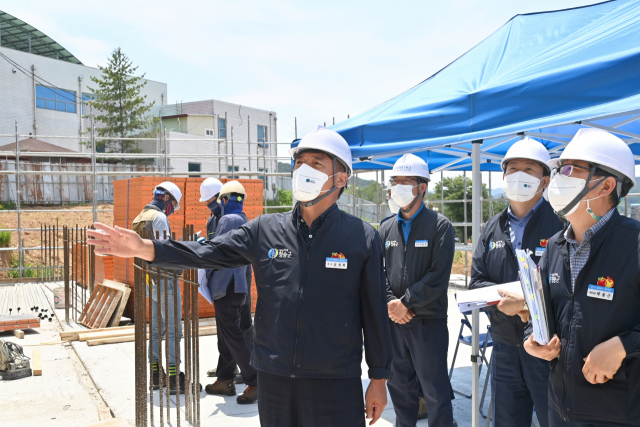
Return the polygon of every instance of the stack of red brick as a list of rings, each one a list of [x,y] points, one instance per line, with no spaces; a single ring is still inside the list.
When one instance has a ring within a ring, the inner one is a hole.
[[[114,181],[114,226],[131,229],[133,220],[152,199],[154,187],[164,181],[172,181],[179,187],[183,194],[180,209],[168,217],[172,233],[181,238],[185,226],[193,225],[194,232],[202,231],[201,236],[206,236],[206,223],[210,213],[204,202],[199,202],[200,196],[200,185],[205,178],[176,178],[154,177],[141,177],[125,180]],[[263,213],[263,181],[252,179],[238,179],[247,192],[247,198],[245,202],[244,211],[248,219],[252,220]],[[134,276],[133,259],[113,258],[113,274],[114,280],[134,286]],[[215,313],[213,306],[200,295],[199,299],[200,317],[213,317]],[[257,298],[255,282],[254,278],[251,288],[252,298],[252,312],[254,312]],[[133,293],[128,303],[126,313],[130,318],[133,313]],[[219,179],[224,183],[231,179]]]

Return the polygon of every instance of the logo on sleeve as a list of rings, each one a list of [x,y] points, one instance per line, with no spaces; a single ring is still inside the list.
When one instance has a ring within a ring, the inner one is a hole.
[[[292,252],[288,249],[277,249],[273,248],[268,251],[268,257],[272,259],[276,258],[280,258],[280,259],[284,258],[289,259],[292,257]]]
[[[489,250],[491,251],[495,249],[505,248],[505,242],[503,241],[497,241],[493,242],[493,241],[489,243]]]
[[[556,284],[560,282],[560,277],[558,273],[551,273],[549,277],[549,283],[554,284]]]
[[[397,247],[398,246],[398,242],[396,241],[386,241],[385,244],[385,248],[393,247]]]

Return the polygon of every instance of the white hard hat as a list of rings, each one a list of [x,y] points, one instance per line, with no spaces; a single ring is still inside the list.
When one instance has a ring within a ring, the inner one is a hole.
[[[518,141],[511,146],[504,157],[501,162],[501,169],[506,172],[506,167],[509,160],[520,158],[534,160],[538,162],[550,173],[550,166],[546,163],[550,160],[550,156],[545,146],[541,143],[529,137],[525,137],[524,139]]]
[[[220,198],[227,196],[234,193],[243,195],[246,200],[247,195],[245,190],[241,183],[235,180],[228,182],[224,184],[220,190]]]
[[[427,163],[419,157],[413,154],[408,153],[403,155],[402,157],[395,162],[390,177],[403,176],[415,176],[424,178],[428,181],[430,181],[430,172]]]
[[[564,150],[559,158],[549,160],[547,163],[551,168],[556,168],[562,160],[572,159],[573,160],[581,160],[599,166],[604,170],[615,175],[622,180],[626,178],[635,185],[635,163],[632,151],[625,142],[618,137],[604,130],[592,128],[581,128],[576,134]]]
[[[223,186],[223,185],[218,179],[211,177],[205,179],[202,183],[200,187],[200,191],[201,197],[199,200],[201,203],[207,201],[219,193]]]
[[[294,161],[298,152],[310,149],[322,151],[333,156],[343,164],[349,177],[352,172],[352,156],[350,148],[347,142],[341,135],[334,131],[323,126],[317,126],[317,128],[304,136],[297,147],[290,149],[289,153]]]
[[[173,210],[179,210],[180,206],[180,201],[182,197],[182,193],[176,184],[172,182],[166,181],[156,185],[155,189],[161,188],[170,193],[177,202],[176,206]]]

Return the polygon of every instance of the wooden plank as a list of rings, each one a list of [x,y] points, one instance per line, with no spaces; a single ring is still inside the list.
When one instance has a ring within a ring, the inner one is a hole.
[[[99,285],[92,293],[89,301],[85,307],[83,311],[84,318],[81,316],[79,323],[91,328],[92,321],[96,314],[96,312],[101,305],[102,300],[104,295],[107,289]]]
[[[31,367],[33,371],[33,375],[36,376],[41,376],[42,374],[42,367],[41,352],[40,348],[37,348],[33,350],[31,361]]]
[[[84,319],[87,315],[87,313],[92,305],[93,305],[96,298],[97,296],[95,288],[94,291],[90,296],[82,312],[78,321],[80,323],[82,323]]]
[[[13,335],[18,338],[20,339],[24,339],[24,331],[23,331],[19,329],[15,329],[14,331],[13,329]]]
[[[94,346],[106,344],[120,343],[131,342],[135,341],[135,334],[125,335],[107,338],[91,339],[86,341],[88,346]],[[207,326],[205,327],[199,327],[199,336],[217,335],[217,326]],[[147,340],[148,338],[148,332],[147,334]]]
[[[122,295],[115,310],[113,315],[110,320],[108,326],[115,326],[119,325],[121,319],[131,292],[131,288],[127,286],[124,290]]]
[[[82,329],[77,330],[60,332],[60,337],[62,341],[74,341],[78,340],[78,335],[82,333],[91,332],[113,331],[127,329],[133,329],[134,327],[132,324],[127,326],[117,327],[113,328],[95,329],[94,330]]]
[[[106,327],[123,295],[123,291],[119,290],[116,290],[110,305],[106,309],[104,313],[101,313],[99,324],[96,325],[97,327],[102,328]]]

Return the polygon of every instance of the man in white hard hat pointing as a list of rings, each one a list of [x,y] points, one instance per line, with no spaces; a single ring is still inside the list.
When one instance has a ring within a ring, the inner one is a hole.
[[[530,324],[527,328],[525,349],[534,356],[550,361],[551,371],[549,381],[549,420],[552,427],[638,426],[640,418],[640,284],[640,223],[619,214],[617,204],[635,184],[635,159],[628,145],[618,137],[600,129],[580,129],[559,158],[548,161],[553,171],[548,193],[550,203],[559,215],[568,220],[569,226],[551,238],[539,265],[541,272],[551,339],[547,346],[537,343]]]
[[[562,222],[558,219],[549,203],[542,196],[549,183],[550,168],[547,164],[550,157],[544,145],[533,139],[527,137],[512,144],[501,163],[503,174],[503,188],[510,203],[506,209],[489,220],[484,226],[473,258],[470,290],[518,281],[518,263],[515,253],[516,249],[529,250],[532,259],[537,263],[545,251],[549,238],[563,228]],[[492,329],[490,334],[494,344],[491,362],[491,391],[494,427],[531,427],[534,406],[540,427],[549,427],[547,396],[549,369],[548,362],[531,356],[523,348],[524,331],[528,315],[523,295],[498,290],[504,295],[502,301],[489,310]]]
[[[365,426],[365,414],[375,424],[387,404],[385,381],[391,377],[391,350],[380,237],[372,226],[338,209],[336,203],[352,171],[350,149],[343,137],[331,130],[321,126],[301,139],[299,145],[290,152],[294,161],[293,182],[294,197],[299,201],[293,212],[263,215],[236,230],[207,242],[145,241],[133,232],[97,223],[91,243],[101,247],[96,252],[125,257],[136,256],[166,268],[229,268],[252,264],[256,275],[258,298],[255,316],[255,339],[251,363],[258,371],[258,403],[261,426],[267,427],[320,426],[324,427]],[[370,383],[363,401],[361,374],[363,337]]]
[[[451,388],[447,372],[448,329],[447,324],[447,292],[454,254],[454,237],[453,228],[449,220],[426,207],[423,202],[430,176],[428,166],[424,160],[413,154],[404,154],[394,165],[391,175],[391,197],[400,208],[397,217],[381,224],[379,231],[384,246],[388,309],[391,331],[393,355],[392,368],[394,374],[388,385],[396,416],[396,427],[415,427],[419,411],[419,386],[423,391],[430,427],[450,427],[454,425],[451,401]]]

